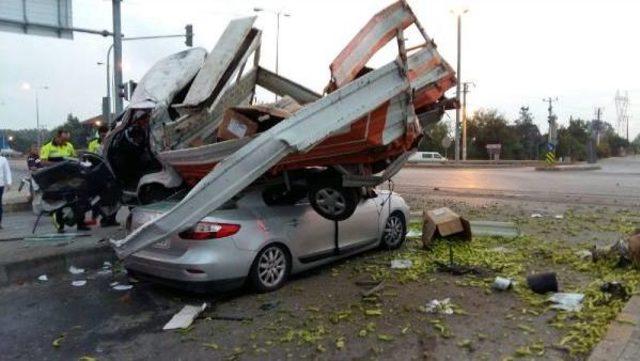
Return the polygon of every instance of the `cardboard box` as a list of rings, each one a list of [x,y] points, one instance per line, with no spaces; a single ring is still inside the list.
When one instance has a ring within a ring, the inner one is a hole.
[[[448,208],[444,207],[425,212],[423,218],[422,242],[425,247],[429,247],[433,239],[437,237],[458,237],[467,240],[471,240],[471,232],[469,222]]]
[[[247,137],[255,134],[258,128],[258,124],[244,115],[232,109],[227,109],[224,114],[223,120],[220,125],[218,131],[218,138],[221,140],[226,140],[237,139]]]

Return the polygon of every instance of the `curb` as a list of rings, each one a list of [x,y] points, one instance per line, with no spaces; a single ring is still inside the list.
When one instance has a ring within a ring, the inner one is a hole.
[[[563,166],[541,167],[536,167],[535,170],[538,171],[557,171],[555,172],[562,171],[585,171],[600,170],[603,168],[602,167],[598,165],[593,165],[595,166]]]
[[[593,350],[587,361],[594,361],[637,360],[637,355],[640,351],[637,339],[631,339],[640,321],[640,295],[634,295],[628,302],[616,318],[610,325],[606,335],[596,346]]]
[[[85,248],[57,254],[0,265],[0,287],[6,286],[10,284],[34,280],[40,275],[45,274],[52,275],[66,272],[71,265],[83,268],[94,268],[102,265],[104,261],[116,261],[116,255],[107,241],[105,244],[89,248]]]
[[[480,169],[519,168],[539,166],[541,162],[519,162],[497,163],[483,162],[463,163],[459,163],[452,161],[448,162],[420,163],[411,163],[407,162],[404,166],[406,168],[414,168],[459,169]]]

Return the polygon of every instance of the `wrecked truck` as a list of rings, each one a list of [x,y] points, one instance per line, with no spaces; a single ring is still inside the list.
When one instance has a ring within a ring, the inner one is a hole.
[[[259,66],[261,32],[253,27],[254,17],[231,21],[212,51],[202,58],[202,50],[194,48],[159,61],[141,80],[129,106],[105,141],[105,155],[128,196],[139,203],[154,202],[186,189],[188,193],[170,210],[140,227],[123,239],[112,241],[119,256],[124,257],[165,237],[186,230],[249,186],[262,183],[268,190],[266,198],[272,203],[291,202],[306,196],[316,212],[328,219],[338,221],[348,218],[367,189],[390,179],[417,148],[424,126],[439,121],[446,110],[457,105],[443,94],[456,83],[455,73],[438,52],[435,45],[405,1],[398,1],[376,14],[342,51],[330,65],[331,78],[323,96]],[[395,60],[377,69],[366,67],[367,63],[377,51],[395,38],[398,55]],[[254,104],[255,86],[263,87],[283,98],[272,104]],[[414,24],[422,38],[421,44],[409,47],[405,44],[404,30]],[[179,67],[182,62],[189,63],[188,67]]]

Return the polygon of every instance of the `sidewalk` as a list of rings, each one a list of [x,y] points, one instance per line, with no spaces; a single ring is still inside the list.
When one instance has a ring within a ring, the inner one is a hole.
[[[108,238],[123,236],[124,230],[120,227],[100,228],[100,226],[93,226],[91,231],[82,233],[90,236],[76,237],[72,236],[76,233],[74,228],[67,228],[68,237],[52,239],[18,239],[27,236],[32,237],[31,231],[36,218],[30,211],[23,211],[5,214],[3,221],[4,230],[0,230],[0,286],[33,279],[42,274],[53,274],[66,271],[72,265],[79,267],[93,267],[98,266],[106,260],[114,260],[115,256],[108,242]],[[49,217],[42,217],[35,235],[50,235],[56,233]],[[127,215],[127,211],[121,211],[117,217],[122,225]]]
[[[640,295],[634,295],[614,321],[610,324],[609,329],[606,335],[595,348],[588,359],[588,361],[633,361],[640,360]]]

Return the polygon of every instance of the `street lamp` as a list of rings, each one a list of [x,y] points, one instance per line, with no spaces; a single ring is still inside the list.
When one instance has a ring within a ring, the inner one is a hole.
[[[459,7],[450,11],[457,17],[457,77],[456,94],[456,98],[458,105],[456,109],[455,141],[455,160],[460,160],[460,129],[461,119],[460,121],[461,113],[460,105],[461,99],[461,41],[462,15],[468,12],[468,9],[464,7]]]
[[[289,17],[292,15],[281,11],[268,10],[258,7],[256,7],[252,10],[257,13],[260,12],[268,12],[272,14],[276,15],[277,22],[276,35],[276,56],[275,71],[277,75],[279,72],[279,44],[280,22],[280,16]],[[277,100],[277,94],[276,97]]]
[[[22,82],[21,89],[25,91],[29,91],[33,88],[35,92],[36,119],[37,141],[37,145],[39,149],[41,146],[40,122],[39,119],[39,90],[47,90],[50,88],[47,86],[40,86],[32,87],[30,83],[26,82]]]

